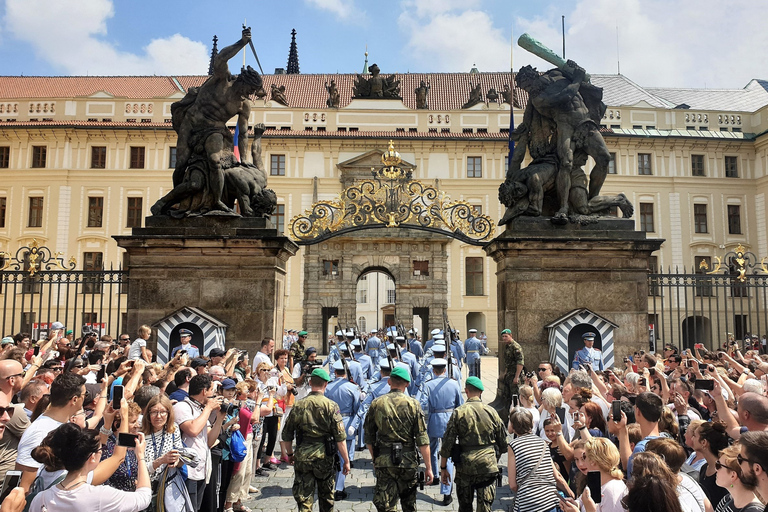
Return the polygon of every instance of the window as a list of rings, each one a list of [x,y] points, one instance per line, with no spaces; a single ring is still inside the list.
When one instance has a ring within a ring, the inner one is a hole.
[[[471,156],[467,158],[467,178],[482,178],[482,157],[477,157]]]
[[[10,146],[0,146],[0,168],[9,168],[10,156]]]
[[[168,168],[175,168],[176,166],[177,153],[177,149],[175,146],[169,148],[169,163]]]
[[[640,230],[644,232],[655,232],[654,223],[654,207],[653,203],[640,203]]]
[[[413,263],[413,276],[429,276],[429,260],[424,261],[414,260]]]
[[[102,227],[103,219],[103,197],[88,197],[88,214],[87,227]]]
[[[610,155],[610,159],[608,165],[608,174],[617,174],[616,165],[616,153],[611,151]]]
[[[711,257],[707,256],[694,256],[694,269],[696,274],[699,274],[695,277],[696,281],[695,292],[697,296],[714,296],[712,282],[712,278],[705,274],[711,270]]]
[[[275,227],[279,233],[283,233],[285,228],[284,224],[285,212],[285,204],[278,204],[270,218],[272,223]]]
[[[30,197],[28,223],[28,227],[42,227],[44,197]]]
[[[82,312],[82,321],[83,325],[88,325],[98,329],[99,325],[98,324],[98,317],[97,313],[93,312]]]
[[[638,175],[652,175],[651,160],[651,154],[643,153],[638,153]]]
[[[738,178],[738,161],[736,156],[725,156],[725,176],[729,178]]]
[[[707,204],[694,204],[694,227],[695,233],[708,233],[707,214]]]
[[[0,228],[4,228],[6,225],[6,218],[7,198],[5,197],[0,197]]]
[[[357,303],[360,304],[367,304],[368,300],[368,291],[367,287],[363,286],[363,287],[357,290]]]
[[[96,169],[106,169],[106,156],[107,148],[104,146],[91,146],[91,168]]]
[[[742,234],[741,228],[740,215],[740,205],[727,205],[728,223],[728,234]]]
[[[83,270],[87,272],[92,272],[95,274],[86,274],[83,278],[83,293],[90,294],[101,293],[101,277],[95,273],[103,270],[103,253],[99,252],[83,252]]]
[[[659,296],[661,293],[661,288],[659,282],[657,278],[652,277],[649,283],[649,296]],[[658,273],[658,260],[657,256],[650,256],[648,262],[648,274],[654,274]]]
[[[286,160],[286,155],[271,155],[270,175],[277,176],[285,176]]]
[[[134,227],[142,227],[143,211],[143,198],[139,197],[129,197],[127,200],[127,216],[126,227],[132,228]]]
[[[396,304],[396,293],[394,281],[387,279],[386,290],[386,304]]]
[[[691,162],[692,176],[705,176],[704,159],[704,155],[691,155]]]
[[[471,296],[479,296],[483,295],[483,257],[468,257],[465,259],[466,291],[466,295]]]
[[[362,316],[358,318],[357,326],[359,330],[363,333],[367,332],[367,327],[366,318]]]
[[[130,169],[145,169],[145,147],[130,147]]]
[[[338,275],[338,270],[339,260],[323,260],[323,267],[322,276],[334,276]]]
[[[748,333],[749,333],[748,328],[748,315],[738,314],[734,314],[734,335],[736,340],[743,340]]]
[[[32,146],[32,161],[31,168],[45,168],[46,164],[46,160],[47,148],[44,146]]]

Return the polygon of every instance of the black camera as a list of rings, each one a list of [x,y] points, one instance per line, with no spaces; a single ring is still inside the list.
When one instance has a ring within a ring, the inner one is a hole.
[[[532,372],[527,372],[526,374],[526,378],[530,379],[531,378],[534,376],[534,372],[530,371]]]
[[[290,392],[295,396],[299,395],[298,394],[298,390],[294,387],[292,388],[291,388]]]
[[[237,405],[229,403],[222,403],[220,407],[220,411],[224,414],[228,416],[233,416],[231,415],[239,414],[239,408]]]

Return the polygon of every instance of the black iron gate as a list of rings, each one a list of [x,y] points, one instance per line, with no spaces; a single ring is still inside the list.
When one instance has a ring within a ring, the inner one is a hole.
[[[65,263],[60,255],[33,241],[30,246],[20,248],[14,256],[7,253],[0,253],[0,300],[2,304],[2,315],[0,319],[0,332],[3,336],[23,332],[30,334],[34,340],[43,337],[53,322],[60,322],[79,336],[84,325],[88,325],[101,334],[118,336],[124,328],[127,299],[127,271],[110,269],[77,270],[74,258]]]
[[[698,257],[694,272],[674,271],[650,273],[648,279],[649,299],[648,312],[649,336],[655,339],[658,348],[668,343],[684,349],[693,347],[694,343],[701,343],[709,350],[721,347],[730,337],[741,340],[754,335],[761,341],[768,333],[768,266],[765,257],[760,261],[740,244],[735,250],[726,254],[722,259],[717,256],[714,264],[706,257]]]

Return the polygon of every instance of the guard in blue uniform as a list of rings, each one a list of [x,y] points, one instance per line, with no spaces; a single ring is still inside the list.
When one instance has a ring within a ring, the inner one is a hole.
[[[357,339],[352,340],[352,345],[355,360],[361,365],[363,374],[364,383],[359,383],[364,390],[366,383],[372,378],[374,371],[371,357],[363,352],[361,340]]]
[[[417,361],[421,361],[424,354],[424,350],[422,345],[417,337],[418,329],[414,328],[414,329],[409,330],[409,338],[407,341],[408,346],[408,350],[416,356]]]
[[[347,343],[341,343],[338,348],[342,357],[347,360],[347,364],[349,368],[349,372],[355,384],[362,388],[365,384],[365,380],[363,376],[363,370],[360,363],[352,359],[350,349]]]
[[[333,364],[335,379],[327,385],[325,392],[326,397],[338,404],[343,421],[345,429],[347,429],[358,412],[361,404],[359,387],[349,381],[346,376],[343,364],[340,360]],[[337,472],[335,487],[335,501],[344,500],[347,496],[345,489],[345,475],[340,471]],[[347,437],[346,442],[351,466],[354,457],[354,437]]]
[[[473,376],[480,377],[480,368],[481,362],[480,357],[484,350],[482,343],[476,336],[477,330],[475,329],[469,329],[468,333],[470,337],[464,342],[464,349],[466,354],[465,361],[468,368],[468,376]]]
[[[377,330],[371,329],[371,335],[366,342],[365,351],[370,357],[372,361],[374,369],[378,369],[380,356],[381,340],[376,336]]]
[[[324,360],[323,366],[329,365],[329,369],[332,369],[332,364],[340,359],[340,355],[338,349],[338,344],[342,342],[344,337],[344,332],[340,330],[335,333],[337,340],[329,346],[329,354],[325,361]]]
[[[433,329],[430,334],[431,334],[431,338],[425,342],[424,346],[423,346],[425,353],[433,346],[436,340],[435,336],[441,333],[440,329]]]
[[[422,387],[429,381],[435,377],[431,364],[431,361],[435,359],[446,359],[447,364],[447,350],[442,340],[438,340],[431,350],[433,354],[426,358],[422,366],[420,385]],[[461,371],[458,369],[457,362],[452,358],[452,378],[460,382],[462,381],[462,376]]]
[[[441,440],[444,435],[448,421],[455,408],[463,404],[461,389],[458,381],[451,379],[446,376],[447,361],[442,358],[435,358],[430,363],[435,377],[423,386],[417,399],[420,403],[427,419],[427,431],[430,441],[430,454],[434,467],[442,467],[437,465],[437,454],[439,453]],[[452,500],[451,496],[452,484],[444,484],[440,482],[440,491],[443,496],[443,505],[449,505]],[[454,471],[453,462],[449,458],[446,465],[453,481]]]
[[[453,334],[449,333],[446,334],[446,343],[448,343],[450,339],[450,347],[454,358],[458,361],[459,369],[462,369],[463,362],[465,358],[465,353],[464,348],[459,336],[459,330],[455,330]]]
[[[418,391],[418,380],[420,373],[420,365],[415,355],[410,352],[406,349],[406,339],[402,336],[396,336],[396,342],[400,347],[401,361],[407,364],[411,375],[411,382],[408,387],[409,392],[412,396]]]
[[[576,352],[574,358],[572,365],[572,369],[579,369],[579,365],[590,364],[595,371],[604,370],[603,358],[601,350],[593,347],[596,335],[592,332],[587,332],[582,336],[585,347]]]

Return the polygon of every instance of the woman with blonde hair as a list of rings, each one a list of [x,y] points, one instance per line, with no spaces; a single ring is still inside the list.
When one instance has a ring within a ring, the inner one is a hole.
[[[134,360],[141,358],[148,363],[151,362],[151,356],[147,349],[147,341],[151,334],[151,326],[143,325],[137,330],[138,337],[133,342],[130,347],[127,359]]]
[[[534,428],[538,429],[538,426],[540,418],[540,414],[538,410],[535,406],[534,397],[534,392],[532,387],[528,385],[521,385],[518,390],[519,402],[519,406],[529,411],[532,415]]]
[[[586,465],[589,471],[600,471],[601,489],[602,500],[596,509],[600,512],[625,512],[621,501],[628,491],[623,479],[623,472],[619,469],[620,459],[619,451],[612,442],[605,438],[591,438],[585,445]]]
[[[240,462],[234,462],[232,476],[228,486],[226,500],[224,506],[225,512],[241,512],[250,510],[241,503],[248,498],[250,483],[254,473],[253,458],[253,439],[255,434],[254,423],[257,423],[260,413],[258,409],[252,410],[244,405],[250,390],[248,383],[240,382],[235,386],[236,392],[235,398],[240,406],[238,413],[239,430],[245,439],[246,457]]]
[[[260,406],[260,413],[262,424],[262,438],[258,448],[257,456],[261,462],[261,468],[271,471],[277,469],[277,465],[271,460],[277,438],[278,425],[280,417],[276,414],[277,400],[276,402],[277,383],[274,379],[270,379],[270,373],[272,369],[272,364],[265,362],[261,362],[256,368],[256,378],[263,397]],[[254,410],[254,414],[258,413]]]
[[[716,466],[716,484],[727,489],[729,494],[722,498],[721,502],[715,507],[715,512],[762,512],[764,507],[760,502],[754,492],[757,485],[757,479],[754,473],[750,475],[745,475],[739,462],[740,446],[738,442],[720,451]]]

